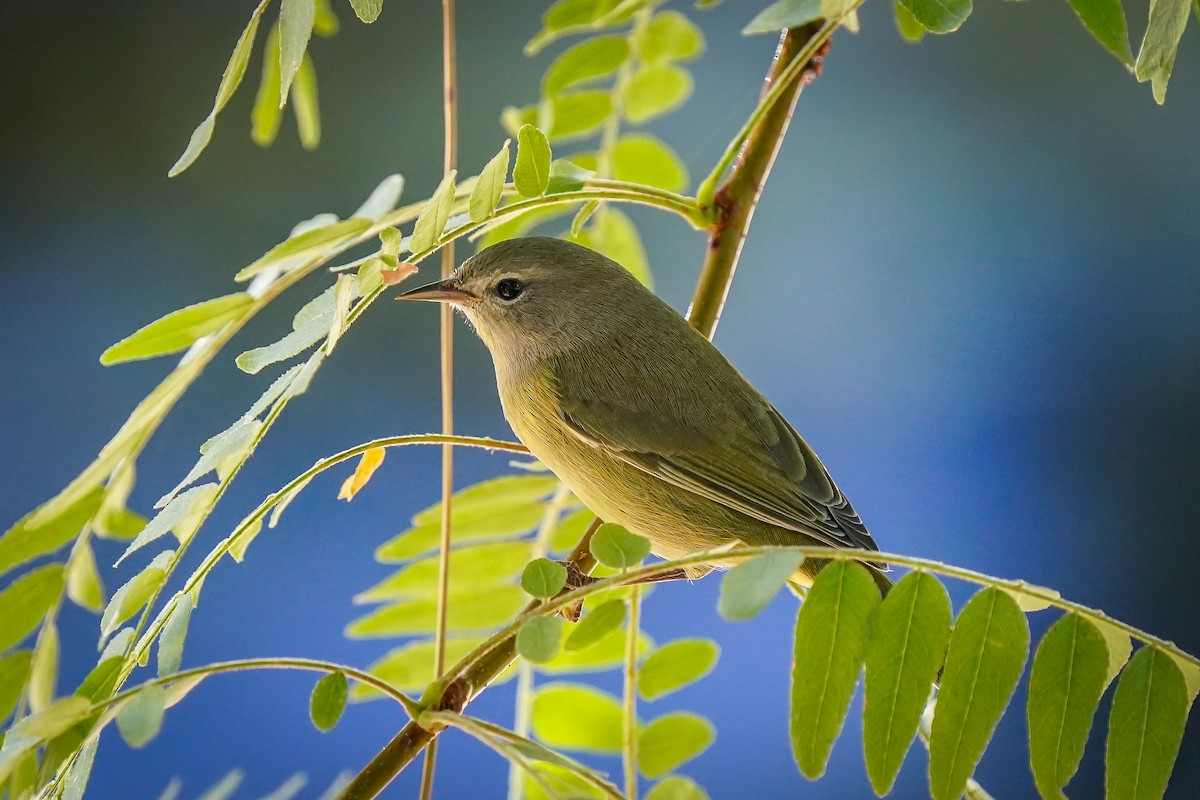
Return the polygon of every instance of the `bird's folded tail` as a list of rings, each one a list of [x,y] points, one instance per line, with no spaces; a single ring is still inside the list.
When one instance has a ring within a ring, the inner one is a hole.
[[[788,580],[788,587],[792,593],[801,599],[805,599],[814,578],[806,573],[799,572]],[[868,563],[859,562],[867,569],[879,590],[882,598],[886,599],[890,591],[894,586],[894,582],[880,570]]]

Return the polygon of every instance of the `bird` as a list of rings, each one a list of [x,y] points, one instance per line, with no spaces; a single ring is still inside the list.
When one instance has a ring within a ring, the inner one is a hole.
[[[503,413],[518,438],[594,513],[650,540],[653,554],[667,560],[716,547],[799,545],[879,549],[861,519],[812,449],[768,400],[759,393],[708,339],[618,263],[593,250],[557,237],[524,237],[497,242],[464,261],[448,278],[407,291],[396,299],[446,302],[462,313],[491,352]],[[736,563],[736,558],[718,558],[684,568],[677,577],[693,580]],[[790,581],[803,593],[828,560],[806,558]],[[885,562],[863,560],[884,595],[891,586]]]

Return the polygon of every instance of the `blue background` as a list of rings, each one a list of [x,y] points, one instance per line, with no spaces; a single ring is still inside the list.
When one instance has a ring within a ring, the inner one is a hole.
[[[1043,584],[1200,652],[1197,608],[1200,291],[1197,287],[1200,53],[1189,29],[1164,109],[1088,36],[1064,3],[983,3],[961,33],[911,46],[898,39],[885,4],[868,4],[861,35],[837,34],[824,76],[806,91],[757,215],[716,342],[814,445],[884,547]],[[15,520],[75,476],[168,367],[170,359],[102,369],[96,357],[107,344],[174,307],[231,291],[231,276],[302,219],[326,210],[347,214],[387,172],[404,172],[412,199],[429,193],[440,175],[438,4],[390,1],[376,26],[361,26],[341,2],[342,34],[314,43],[326,137],[317,153],[300,152],[289,118],[275,147],[261,152],[245,136],[259,59],[195,168],[171,182],[165,174],[206,109],[250,3],[37,2],[5,9],[6,46],[0,49],[0,281],[0,469],[0,523]],[[256,655],[308,655],[367,665],[391,643],[346,641],[341,628],[359,614],[349,597],[389,573],[370,553],[436,497],[437,451],[394,451],[370,488],[350,505],[334,501],[340,474],[318,479],[239,567],[225,561],[209,579],[185,649],[185,665]],[[360,767],[403,721],[397,708],[379,702],[353,707],[332,734],[318,734],[306,720],[310,675],[259,674],[212,679],[169,714],[164,733],[141,752],[105,735],[89,797],[153,797],[176,774],[191,798],[235,765],[248,771],[239,797],[262,795],[299,769],[308,772],[313,797],[343,769]],[[717,580],[659,589],[646,608],[647,628],[658,639],[707,634],[721,641],[724,656],[712,677],[645,710],[693,707],[718,723],[717,744],[685,769],[717,797],[869,797],[854,710],[824,779],[812,785],[796,773],[786,739],[786,699],[794,600],[783,597],[751,624],[727,625],[714,614]],[[320,456],[378,435],[431,430],[438,424],[435,311],[383,302],[348,334],[307,395],[291,407],[200,536],[211,544],[265,494]],[[504,137],[496,121],[503,105],[531,102],[549,57],[525,60],[519,47],[537,28],[542,3],[461,2],[462,169],[481,166]],[[713,12],[690,12],[706,28],[710,51],[694,66],[699,91],[683,110],[654,126],[700,174],[752,106],[774,41],[736,33],[759,4],[728,2]],[[321,288],[312,280],[256,320],[183,400],[145,452],[133,505],[144,511],[189,468],[198,444],[239,416],[270,379],[239,374],[232,355],[278,337],[297,306]],[[705,240],[677,220],[637,211],[661,294],[685,309]],[[459,325],[457,411],[460,431],[506,437],[485,349]],[[460,736],[445,736],[437,782],[438,797],[503,797],[505,763]],[[998,798],[1031,796],[1020,692],[977,774]],[[73,608],[63,614],[65,691],[94,663],[95,618]],[[1185,741],[1170,796],[1194,798],[1200,777],[1194,729]],[[1074,796],[1100,797],[1103,725],[1094,731]],[[503,456],[460,454],[460,486],[506,470]],[[923,797],[925,753],[912,751],[894,797]],[[502,721],[511,713],[512,687],[488,692],[472,711]],[[110,590],[130,573],[107,569],[121,548],[110,543],[98,553]],[[388,796],[414,796],[418,769],[399,778]],[[1140,38],[1146,7],[1135,2],[1135,35]],[[1052,617],[1033,615],[1035,637]]]

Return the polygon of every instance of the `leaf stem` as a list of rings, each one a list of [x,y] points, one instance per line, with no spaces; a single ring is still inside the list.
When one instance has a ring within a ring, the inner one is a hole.
[[[629,597],[629,618],[624,659],[623,736],[623,747],[622,752],[625,782],[625,795],[628,800],[638,800],[638,731],[637,708],[638,673],[638,653],[641,597],[640,586],[632,585]]]

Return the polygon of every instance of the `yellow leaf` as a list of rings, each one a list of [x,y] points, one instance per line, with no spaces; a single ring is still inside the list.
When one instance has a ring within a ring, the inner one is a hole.
[[[385,448],[377,447],[364,452],[353,474],[343,482],[338,495],[338,499],[351,500],[369,481],[374,473],[383,462],[385,455]]]

